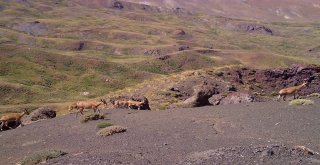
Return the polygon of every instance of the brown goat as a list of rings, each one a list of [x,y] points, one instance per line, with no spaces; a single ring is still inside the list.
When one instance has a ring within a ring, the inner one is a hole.
[[[79,112],[80,112],[82,116],[83,114],[83,110],[86,109],[93,109],[95,113],[98,109],[99,114],[100,112],[101,111],[97,108],[101,105],[104,104],[106,104],[106,101],[102,99],[101,100],[100,102],[94,101],[79,101],[76,103],[72,103],[74,104],[70,105],[69,109],[70,113],[73,109],[77,109],[76,117],[77,117]]]
[[[131,110],[131,107],[138,107],[138,110],[140,110],[144,103],[144,102],[135,101],[129,100],[128,102],[127,100],[128,106]]]
[[[292,95],[292,94],[294,95],[294,99],[296,99],[296,95],[301,89],[302,88],[306,86],[307,84],[306,82],[300,85],[286,88],[282,89],[279,91],[279,95],[277,99],[278,102],[281,98],[282,96],[284,101],[286,100],[286,96],[288,95]]]
[[[21,118],[25,115],[29,115],[29,113],[26,108],[22,113],[13,113],[5,115],[0,118],[1,123],[0,127],[0,131],[1,129],[2,131],[4,126],[8,128],[13,129],[13,128],[8,126],[8,123],[14,121],[15,123],[15,127],[17,127],[19,123],[20,124],[22,125],[20,126],[24,126],[22,122],[21,123]]]
[[[123,99],[117,99],[119,100],[115,100],[114,103],[114,108],[118,108],[116,107],[122,106],[126,108],[128,107],[128,101],[127,101]]]

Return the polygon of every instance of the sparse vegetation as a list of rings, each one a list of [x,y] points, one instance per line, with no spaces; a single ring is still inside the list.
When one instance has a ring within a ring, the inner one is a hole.
[[[44,151],[41,151],[33,154],[29,156],[22,160],[19,164],[24,165],[35,165],[40,163],[45,162],[51,159],[57,158],[63,156],[67,154],[66,152],[59,150],[48,150]]]
[[[252,34],[231,30],[219,23],[220,18],[212,17],[204,19],[201,15],[195,14],[186,15],[182,17],[172,13],[156,13],[132,9],[121,11],[115,15],[112,8],[101,9],[78,5],[70,13],[66,2],[59,1],[59,5],[52,7],[53,3],[45,3],[41,1],[31,1],[28,8],[18,2],[1,2],[0,33],[0,49],[1,53],[0,62],[0,105],[55,103],[82,100],[99,97],[140,83],[151,78],[177,73],[188,70],[240,65],[252,66],[257,68],[282,67],[295,63],[314,63],[319,64],[319,60],[313,57],[303,58],[307,54],[306,49],[317,45],[320,41],[318,24],[310,23],[263,23],[268,27],[275,29],[276,35]],[[238,19],[234,19],[227,23],[233,24],[254,22]],[[188,50],[178,51],[181,45],[189,46]],[[177,29],[181,29],[186,33],[181,35],[176,34]],[[144,54],[149,50],[157,50],[150,55]],[[220,50],[215,52],[205,51],[212,48]],[[83,91],[88,91],[91,95],[82,95]],[[32,23],[32,20],[39,20],[39,23]],[[51,12],[42,12],[48,8]],[[104,19],[109,18],[107,23]],[[298,35],[289,35],[293,33]]]
[[[125,132],[127,129],[127,128],[120,126],[109,126],[111,127],[104,128],[98,131],[97,134],[99,136],[109,136],[114,134],[117,133]]]
[[[308,97],[316,97],[320,98],[320,93],[313,93],[307,96]]]
[[[279,94],[277,92],[273,91],[271,94],[271,96],[277,96]]]
[[[314,103],[314,101],[306,99],[296,99],[291,101],[290,100],[289,105],[298,105],[296,106],[303,105],[313,105]]]
[[[85,115],[81,116],[80,122],[82,123],[85,123],[92,120],[98,120],[103,119],[106,117],[102,114],[98,113],[86,113],[88,114],[83,114]]]
[[[112,123],[106,122],[99,122],[101,123],[97,123],[97,128],[104,128],[114,125]]]

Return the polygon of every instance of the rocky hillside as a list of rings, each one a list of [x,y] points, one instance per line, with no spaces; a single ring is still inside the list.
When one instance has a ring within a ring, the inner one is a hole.
[[[292,21],[311,22],[320,20],[320,2],[317,0],[303,0],[305,1],[297,0],[150,0],[146,1],[128,0],[134,2],[138,2],[142,4],[146,4],[165,7],[172,8],[177,8],[186,9],[198,12],[200,11],[204,13],[222,16],[227,17],[265,21],[271,22],[280,21]]]
[[[124,1],[78,0],[50,0],[46,2],[39,0],[0,1],[0,104],[7,105],[38,103],[52,103],[88,99],[106,95],[111,92],[134,86],[144,81],[150,81],[189,70],[208,69],[214,69],[226,66],[246,66],[263,69],[278,67],[285,67],[297,63],[319,64],[319,48],[320,38],[319,23],[273,23],[244,20],[201,14],[202,10],[195,11],[190,8],[179,8],[165,7]],[[178,4],[187,4],[187,0]]]
[[[205,70],[191,71],[183,72],[182,74],[161,78],[150,82],[146,82],[138,86],[114,93],[113,96],[117,96],[122,95],[126,96],[143,95],[149,98],[151,109],[161,110],[170,108],[187,107],[195,107],[211,105],[215,106],[216,105],[235,104],[249,102],[258,102],[275,100],[279,90],[287,87],[300,85],[305,82],[308,83],[307,87],[301,89],[297,96],[305,97],[310,94],[316,93],[320,93],[320,67],[313,65],[308,66],[294,65],[289,68],[275,69],[257,69],[246,67],[235,67],[212,70],[209,69]]]

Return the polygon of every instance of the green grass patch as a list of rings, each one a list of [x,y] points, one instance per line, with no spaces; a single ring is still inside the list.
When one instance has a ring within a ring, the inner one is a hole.
[[[66,155],[67,153],[63,151],[57,150],[45,150],[47,151],[42,151],[35,153],[34,154],[27,157],[20,162],[21,165],[33,165],[38,164],[42,162],[45,162],[51,159],[60,157]]]
[[[314,101],[306,99],[296,99],[291,101],[290,100],[289,105],[298,105],[296,106],[305,105],[313,105],[314,103]]]
[[[106,122],[99,122],[101,123],[97,123],[97,128],[104,128],[114,125],[112,123]]]
[[[275,96],[274,97],[278,95],[278,92],[274,91],[271,93],[271,96]]]
[[[89,113],[84,115],[83,115],[80,120],[81,123],[85,123],[89,121],[94,120],[104,119],[106,117],[102,114],[98,113]]]

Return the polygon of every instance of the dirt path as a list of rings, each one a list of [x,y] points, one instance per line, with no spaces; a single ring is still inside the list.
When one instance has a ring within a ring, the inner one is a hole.
[[[315,105],[299,107],[290,106],[285,102],[258,103],[197,108],[159,111],[105,110],[108,121],[128,128],[127,132],[106,137],[96,137],[96,121],[82,124],[72,115],[63,116],[54,119],[40,122],[10,131],[0,132],[0,164],[14,164],[26,156],[38,151],[48,149],[57,149],[69,152],[67,156],[51,160],[46,164],[177,164],[205,164],[233,162],[237,162],[241,164],[270,162],[272,164],[285,163],[300,164],[320,164],[319,154],[311,155],[294,152],[294,146],[299,145],[308,147],[315,151],[320,151],[320,100],[316,100]]]

